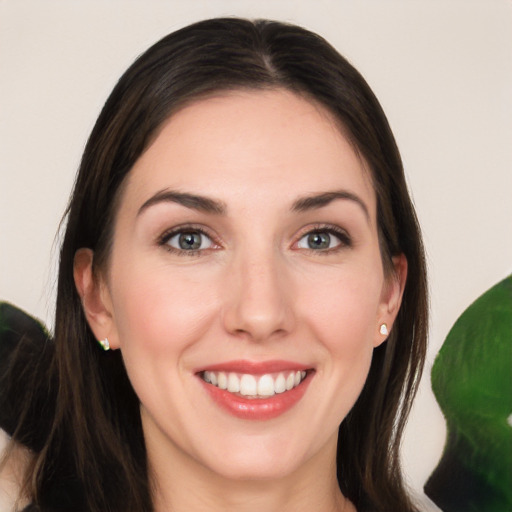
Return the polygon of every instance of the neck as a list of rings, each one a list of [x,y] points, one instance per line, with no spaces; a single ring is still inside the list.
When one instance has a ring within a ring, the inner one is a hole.
[[[148,454],[150,465],[150,471],[154,492],[154,512],[183,512],[193,510],[199,510],[211,512],[262,512],[309,512],[313,510],[317,512],[356,512],[350,502],[342,495],[336,479],[335,452],[330,442],[325,448],[324,453],[316,454],[314,458],[305,462],[302,466],[291,473],[279,478],[264,479],[260,478],[255,480],[226,478],[214,472],[175,447],[162,453],[161,447],[154,453],[148,445]]]
[[[232,482],[228,484],[224,482],[217,488],[213,488],[207,485],[200,486],[189,480],[187,487],[183,487],[179,493],[174,486],[163,488],[161,484],[157,484],[154,507],[155,512],[166,512],[171,509],[175,512],[181,512],[193,510],[202,510],[212,512],[220,511],[235,512],[260,512],[264,510],[270,512],[304,512],[314,510],[318,512],[347,512],[351,510],[346,504],[346,500],[341,494],[331,489],[324,495],[305,489],[297,489],[284,485],[281,481],[265,482]]]

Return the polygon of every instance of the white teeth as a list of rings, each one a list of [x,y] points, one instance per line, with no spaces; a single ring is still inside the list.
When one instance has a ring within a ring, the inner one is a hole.
[[[271,396],[275,394],[275,385],[274,380],[271,375],[266,374],[261,377],[260,378],[257,385],[257,394],[261,396]]]
[[[221,389],[227,389],[228,383],[227,377],[225,373],[220,371],[217,377],[217,386]]]
[[[290,390],[294,387],[295,381],[295,377],[294,373],[290,373],[286,379],[286,390]]]
[[[240,393],[245,396],[256,395],[257,393],[257,383],[256,379],[253,375],[247,374],[243,374],[240,380]]]
[[[239,392],[240,390],[240,380],[236,374],[232,373],[231,372],[228,376],[227,390],[233,393]]]
[[[232,372],[228,373],[224,372],[204,371],[202,375],[203,380],[221,389],[226,390],[232,393],[239,393],[245,397],[258,398],[264,398],[288,391],[299,385],[308,374],[305,370],[300,371],[282,372],[274,374],[265,374],[259,377],[251,374],[239,374]]]
[[[283,374],[281,372],[276,379],[274,384],[275,392],[276,393],[282,393],[286,391],[286,380]]]

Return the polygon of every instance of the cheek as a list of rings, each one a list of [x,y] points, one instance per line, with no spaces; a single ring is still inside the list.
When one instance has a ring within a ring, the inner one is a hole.
[[[192,347],[201,339],[212,320],[214,304],[212,297],[212,286],[204,283],[200,287],[195,277],[186,277],[184,272],[172,273],[165,267],[156,268],[130,268],[130,272],[123,272],[128,278],[121,281],[117,279],[112,295],[117,333],[124,363],[132,385],[142,404],[150,411],[166,411],[175,419],[170,427],[176,437],[184,427],[182,422],[183,410],[190,409],[189,396],[181,392],[169,394],[164,390],[175,389],[183,390],[187,382],[186,357]]]
[[[303,296],[307,324],[312,331],[314,336],[321,343],[322,358],[326,363],[322,367],[328,392],[333,396],[337,406],[331,411],[336,421],[345,416],[355,402],[366,380],[372,359],[383,278],[378,268],[373,272],[368,272],[368,266],[365,271],[357,272],[352,268],[351,272],[341,273],[328,279],[323,279],[324,289],[320,290],[312,286]]]
[[[316,283],[323,283],[322,289],[310,283],[302,289],[302,294],[297,294],[308,330],[318,347],[318,377],[312,384],[322,398],[316,405],[319,416],[323,418],[321,425],[317,425],[317,429],[325,429],[334,432],[352,408],[360,394],[367,379],[374,349],[376,322],[379,306],[383,279],[378,269],[368,271],[368,265],[365,271],[356,271],[354,267],[333,273],[329,278],[317,279]]]
[[[121,346],[124,349],[162,352],[166,351],[173,352],[192,343],[201,336],[205,319],[211,316],[213,308],[213,286],[201,279],[200,273],[182,273],[178,276],[161,268],[155,269],[137,269],[125,274],[130,277],[121,282],[114,291],[113,296],[115,319]]]
[[[304,302],[309,312],[310,323],[322,334],[320,338],[330,345],[333,350],[352,348],[356,349],[368,343],[373,346],[374,337],[382,287],[382,280],[378,272],[362,272],[358,274],[349,273],[324,279],[322,288],[311,286],[304,296]]]

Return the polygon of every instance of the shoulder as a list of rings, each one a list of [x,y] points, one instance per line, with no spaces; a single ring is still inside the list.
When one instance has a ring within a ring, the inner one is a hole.
[[[32,458],[32,454],[28,449],[17,443],[11,443],[9,437],[4,431],[0,430],[0,510],[5,511],[23,510],[29,512],[35,512],[35,509],[26,508],[29,504],[29,500],[20,496],[23,481],[26,469]]]

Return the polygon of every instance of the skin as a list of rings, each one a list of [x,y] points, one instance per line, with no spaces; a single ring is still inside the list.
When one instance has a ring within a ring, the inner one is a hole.
[[[155,510],[310,511],[354,510],[342,495],[336,482],[335,459],[338,426],[354,404],[367,377],[373,349],[386,339],[378,332],[382,322],[391,328],[399,307],[406,275],[405,257],[394,258],[395,273],[385,276],[377,237],[376,200],[367,168],[325,109],[290,92],[279,91],[233,92],[197,101],[173,115],[131,171],[119,206],[108,268],[97,278],[92,277],[92,252],[86,248],[76,253],[75,278],[89,322],[98,340],[107,336],[113,349],[121,349],[131,382],[141,401],[141,414],[155,494]],[[196,372],[203,367],[236,359],[259,361],[274,359],[296,361],[314,370],[305,395],[295,406],[275,419],[260,421],[238,419],[220,408],[210,398]],[[171,201],[148,201],[160,192],[170,190],[212,198],[224,208],[224,214],[205,212]],[[206,231],[200,251],[179,251],[178,234],[169,240],[162,236],[183,225]],[[349,192],[352,197],[335,199],[321,207],[298,211],[292,207],[300,198],[334,191]],[[309,248],[307,234],[316,229],[328,234],[330,249]]]
[[[3,450],[7,448],[0,460],[0,507],[5,507],[5,510],[21,510],[29,504],[29,500],[24,494],[20,495],[20,490],[23,489],[24,477],[27,468],[31,461],[32,455],[30,451],[22,445],[17,443],[10,444],[7,435],[2,431],[0,431],[0,446]]]

